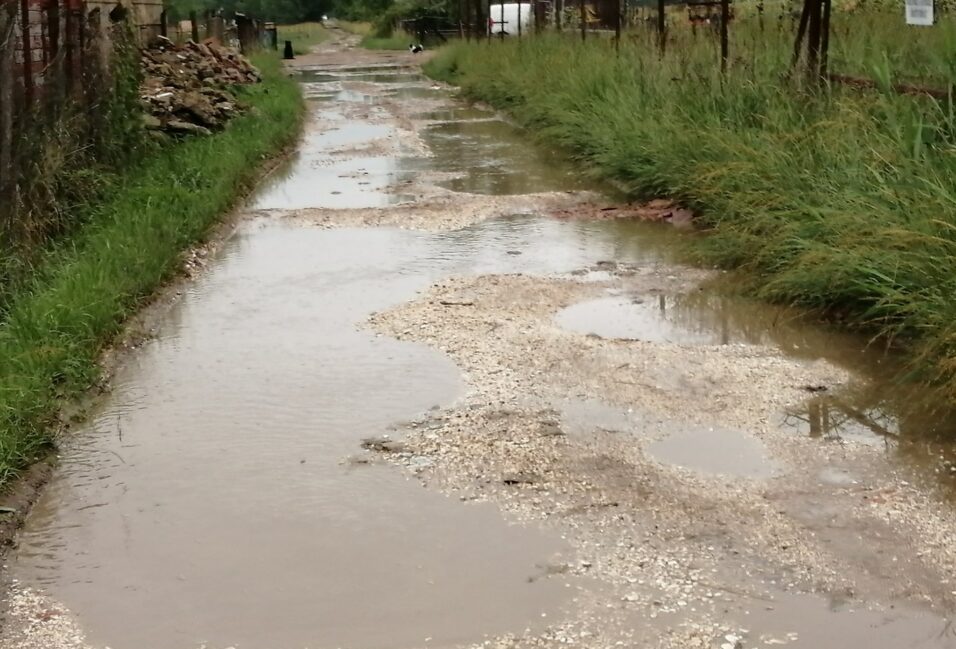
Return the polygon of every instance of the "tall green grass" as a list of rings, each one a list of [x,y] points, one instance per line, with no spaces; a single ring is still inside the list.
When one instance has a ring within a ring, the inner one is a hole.
[[[385,29],[378,28],[372,22],[352,21],[341,21],[336,21],[336,26],[352,34],[361,36],[360,46],[367,49],[380,50],[402,50],[407,49],[409,44],[415,42],[416,37],[409,35],[403,30],[393,31],[390,25]]]
[[[387,36],[378,36],[374,34],[368,34],[361,40],[360,45],[366,49],[379,50],[407,50],[410,44],[417,42],[417,37],[404,31],[397,31]]]
[[[180,252],[204,238],[209,229],[258,177],[262,161],[278,153],[295,138],[304,108],[296,84],[281,73],[278,59],[265,55],[256,61],[264,75],[264,83],[240,89],[242,100],[251,105],[251,110],[229,124],[226,130],[211,137],[190,139],[166,148],[126,172],[110,197],[92,208],[84,227],[46,259],[31,283],[18,292],[0,326],[0,484],[6,483],[18,470],[44,452],[52,442],[58,410],[65,399],[75,397],[92,384],[98,376],[97,355],[116,334],[124,321],[158,286],[177,272]]]
[[[330,37],[330,33],[322,23],[316,22],[306,22],[294,24],[277,26],[277,34],[280,50],[286,40],[292,42],[294,55],[307,55],[314,46],[323,42]]]
[[[897,95],[888,90],[860,91],[836,87],[820,92],[802,85],[804,77],[787,78],[791,44],[790,21],[766,17],[762,30],[756,19],[733,25],[730,67],[726,75],[719,74],[717,41],[708,33],[673,28],[666,56],[660,60],[652,31],[628,32],[618,54],[607,39],[580,40],[556,35],[480,44],[456,44],[440,52],[425,68],[430,75],[459,84],[466,95],[505,109],[539,137],[563,145],[589,169],[620,181],[634,197],[672,196],[696,211],[709,236],[692,238],[701,261],[748,271],[749,290],[766,299],[822,311],[850,326],[908,345],[924,377],[942,382],[949,400],[956,401],[956,112],[952,102]],[[867,76],[885,90],[896,79],[915,79],[947,89],[956,81],[956,27],[947,23],[931,29],[906,28],[898,13],[835,17],[830,68],[836,72]]]

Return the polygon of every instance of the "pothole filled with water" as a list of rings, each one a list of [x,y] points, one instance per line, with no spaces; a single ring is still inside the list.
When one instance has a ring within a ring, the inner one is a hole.
[[[658,461],[707,474],[751,478],[769,478],[777,474],[779,469],[769,456],[768,452],[758,440],[741,431],[714,426],[681,429],[647,446],[648,454]]]
[[[558,325],[570,331],[607,338],[663,343],[699,345],[725,344],[733,340],[730,336],[701,325],[699,321],[682,319],[667,307],[674,301],[664,294],[653,296],[644,295],[605,297],[574,304],[560,311],[555,318]]]

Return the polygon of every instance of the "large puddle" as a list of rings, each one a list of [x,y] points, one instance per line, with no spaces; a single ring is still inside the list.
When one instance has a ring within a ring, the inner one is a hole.
[[[158,337],[129,359],[116,376],[114,390],[64,450],[62,464],[28,522],[12,560],[11,575],[28,586],[41,587],[76,613],[94,645],[123,649],[192,649],[201,645],[256,648],[449,646],[538,625],[561,609],[573,591],[564,577],[536,578],[565,551],[561,540],[539,529],[509,526],[492,507],[451,502],[384,466],[353,461],[362,439],[452,402],[463,386],[450,359],[429,348],[376,336],[360,327],[369,314],[401,303],[444,276],[491,273],[573,273],[613,260],[626,265],[662,259],[669,235],[652,226],[619,222],[558,221],[525,216],[499,219],[454,232],[431,234],[389,229],[316,229],[263,220],[245,223],[160,324]],[[433,112],[423,137],[433,156],[423,157],[392,143],[387,156],[370,151],[398,134],[375,118],[380,98],[430,96],[439,91],[407,69],[314,70],[302,79],[317,123],[288,167],[267,181],[251,203],[252,208],[378,207],[409,199],[386,188],[421,171],[452,172],[443,184],[451,190],[499,194],[585,187],[585,181],[506,123],[453,105]],[[824,358],[877,377],[884,357],[855,338],[836,335],[778,310],[704,293],[691,296],[615,295],[570,307],[556,317],[562,326],[599,336],[679,344],[771,343],[803,359]],[[837,418],[827,413],[840,408],[856,434],[903,447],[913,425],[900,400],[877,382],[859,397],[814,396],[803,410],[781,414],[781,425],[824,440],[833,437]],[[706,472],[744,462],[748,478],[774,475],[760,448],[740,446],[734,433],[718,429],[685,432],[661,442],[652,450],[664,460]],[[612,430],[631,428],[635,417],[587,403],[568,408],[563,417],[584,427],[597,418]],[[368,105],[368,118],[350,119],[348,127],[321,128],[323,120],[341,119],[344,104]],[[387,91],[372,97],[355,88],[354,82],[383,85]]]
[[[854,372],[862,378],[848,389],[834,391],[828,386],[806,386],[808,393],[805,403],[779,414],[775,423],[784,432],[818,439],[821,443],[851,441],[885,449],[899,459],[914,466],[931,481],[938,481],[956,497],[956,449],[951,441],[956,433],[956,413],[943,407],[932,392],[917,384],[900,384],[897,379],[906,371],[901,358],[856,336],[841,333],[811,322],[790,310],[704,290],[685,294],[622,294],[614,290],[606,296],[574,304],[556,313],[555,323],[568,330],[609,339],[691,346],[741,344],[771,346],[805,362],[823,359]],[[712,449],[705,445],[681,450],[697,457],[698,464],[712,462]],[[752,461],[743,461],[727,469],[732,474],[754,474]],[[658,248],[669,246],[666,237],[651,243]],[[695,461],[688,456],[676,464],[687,465]],[[629,241],[640,246],[640,237],[634,236]],[[637,231],[647,226],[631,224]]]
[[[398,191],[385,191],[389,185],[398,185],[422,172],[436,172],[449,176],[436,184],[454,191],[491,195],[503,195],[593,188],[594,183],[548,147],[531,142],[515,127],[488,111],[447,103],[447,91],[434,88],[430,80],[405,68],[382,67],[357,71],[349,69],[306,71],[300,75],[314,118],[296,155],[276,173],[266,180],[253,206],[260,209],[349,208],[384,207],[412,199]],[[423,109],[419,116],[428,122],[419,134],[431,154],[427,156],[402,144],[398,125],[383,124],[381,102],[422,99]],[[370,83],[375,85],[374,95],[363,89]],[[382,155],[382,147],[389,147],[389,155]],[[342,108],[351,109],[346,119]]]
[[[445,646],[541,624],[570,594],[565,578],[529,580],[561,556],[561,541],[537,530],[507,526],[493,508],[461,504],[422,489],[391,468],[353,463],[361,438],[384,434],[390,425],[451,402],[462,387],[455,366],[436,350],[363,332],[358,326],[370,314],[409,299],[440,277],[470,273],[513,272],[564,273],[615,254],[618,240],[599,225],[513,217],[450,233],[428,234],[389,229],[315,229],[262,221],[246,224],[160,325],[159,337],[142,348],[115,377],[115,390],[65,450],[60,470],[30,518],[14,561],[13,575],[27,585],[40,586],[77,613],[92,641],[118,649],[214,646],[264,647],[376,647]]]

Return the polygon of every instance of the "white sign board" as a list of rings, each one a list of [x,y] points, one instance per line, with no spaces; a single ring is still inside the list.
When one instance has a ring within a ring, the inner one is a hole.
[[[906,0],[906,23],[909,25],[932,26],[934,23],[934,9],[933,0]]]

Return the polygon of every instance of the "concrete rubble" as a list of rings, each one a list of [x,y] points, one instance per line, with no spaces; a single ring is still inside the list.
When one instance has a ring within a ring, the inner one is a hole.
[[[148,130],[172,135],[207,134],[224,127],[227,121],[243,110],[232,91],[235,85],[259,83],[261,79],[258,70],[236,51],[213,43],[197,43],[190,40],[180,46],[167,39],[160,37],[141,52],[141,65],[143,76],[141,87],[141,100],[144,110],[144,123]]]

